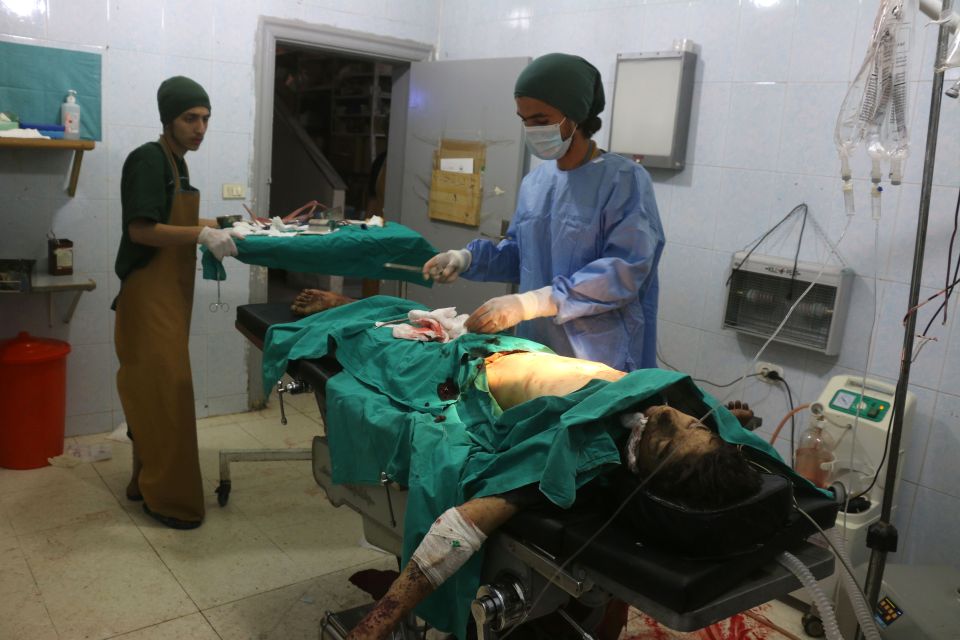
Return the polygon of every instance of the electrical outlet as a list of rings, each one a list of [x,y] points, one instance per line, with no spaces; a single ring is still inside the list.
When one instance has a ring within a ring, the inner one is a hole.
[[[245,187],[243,184],[231,183],[226,183],[222,185],[222,199],[245,199]]]
[[[771,372],[776,372],[780,378],[783,378],[783,368],[774,364],[767,362],[757,362],[755,372],[758,376],[759,379],[772,385],[778,381],[767,377],[767,374]]]

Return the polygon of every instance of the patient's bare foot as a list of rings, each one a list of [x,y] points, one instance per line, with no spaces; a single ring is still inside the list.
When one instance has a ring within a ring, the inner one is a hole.
[[[754,416],[754,412],[749,407],[747,403],[738,400],[729,402],[728,401],[727,408],[738,420],[742,426],[746,426]]]
[[[345,296],[328,291],[317,289],[303,289],[295,298],[291,306],[292,312],[297,315],[306,316],[355,301],[353,299]]]

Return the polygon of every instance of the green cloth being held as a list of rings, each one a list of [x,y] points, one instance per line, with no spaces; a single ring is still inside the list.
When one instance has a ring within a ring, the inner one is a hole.
[[[391,222],[382,227],[351,225],[341,227],[336,231],[325,235],[249,236],[236,242],[238,254],[235,259],[248,264],[300,272],[375,279],[402,280],[428,287],[432,286],[432,280],[424,280],[419,268],[438,252],[422,235],[401,224]],[[203,279],[225,281],[226,272],[222,264],[202,246]],[[415,271],[393,269],[385,267],[387,263],[416,267]]]
[[[712,419],[725,441],[750,446],[768,455],[774,465],[787,469],[774,449],[753,433],[745,430],[729,412],[680,373],[656,369],[638,370],[613,383],[597,380],[564,397],[543,396],[501,412],[488,391],[483,360],[490,353],[515,350],[548,351],[544,346],[512,336],[468,334],[446,344],[393,339],[390,327],[374,327],[374,322],[403,319],[411,309],[424,309],[418,303],[386,296],[377,296],[309,316],[295,323],[271,326],[263,347],[265,390],[284,373],[287,361],[325,356],[334,344],[343,371],[329,379],[326,389],[328,435],[335,483],[379,484],[381,472],[409,489],[403,543],[403,563],[407,562],[437,515],[472,498],[499,494],[535,483],[546,498],[559,506],[569,508],[581,486],[620,464],[620,445],[627,432],[619,423],[618,414],[644,402],[654,402],[662,390],[679,383],[705,408],[714,408]],[[470,605],[478,587],[483,550],[419,606],[416,612],[438,629],[464,637]],[[816,489],[796,476],[803,490]]]

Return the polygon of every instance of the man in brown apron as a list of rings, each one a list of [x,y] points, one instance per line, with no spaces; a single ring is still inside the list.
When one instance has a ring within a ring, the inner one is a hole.
[[[144,511],[167,526],[182,529],[199,527],[204,517],[204,502],[197,443],[194,397],[188,346],[196,269],[196,244],[203,244],[219,259],[237,252],[229,231],[218,229],[215,220],[199,219],[199,192],[190,185],[184,153],[200,148],[210,115],[210,101],[204,89],[191,79],[177,75],[162,82],[157,94],[163,132],[158,141],[142,145],[128,156],[123,167],[121,188],[123,232],[115,269],[122,282],[116,301],[115,344],[120,366],[117,376],[119,394],[133,444],[133,475],[125,493],[130,500],[144,500]]]

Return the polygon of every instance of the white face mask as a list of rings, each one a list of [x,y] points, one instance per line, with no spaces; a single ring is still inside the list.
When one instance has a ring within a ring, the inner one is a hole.
[[[565,141],[562,137],[561,128],[565,118],[559,123],[540,126],[524,126],[526,145],[532,154],[543,160],[555,160],[564,156],[572,143],[573,132]]]

